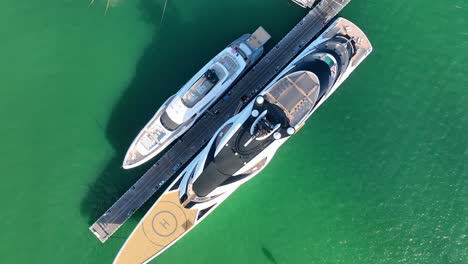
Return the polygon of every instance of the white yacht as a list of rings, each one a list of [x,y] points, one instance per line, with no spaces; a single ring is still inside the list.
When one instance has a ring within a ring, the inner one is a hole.
[[[251,66],[259,59],[263,52],[263,45],[271,37],[261,26],[257,31],[252,34],[246,34],[237,39],[217,55],[210,61],[199,71],[174,95],[169,98],[160,108],[149,122],[141,131],[130,146],[127,152],[122,165],[124,169],[128,169],[136,167],[144,163],[154,157],[188,130],[205,111],[230,88],[235,81]]]
[[[165,250],[198,224],[238,188],[265,168],[281,145],[301,129],[311,115],[340,85],[367,56],[372,50],[372,46],[362,31],[352,23],[344,19],[338,19],[300,54],[268,85],[246,107],[223,124],[211,139],[205,148],[186,166],[178,177],[147,213],[125,243],[113,263],[147,263]]]

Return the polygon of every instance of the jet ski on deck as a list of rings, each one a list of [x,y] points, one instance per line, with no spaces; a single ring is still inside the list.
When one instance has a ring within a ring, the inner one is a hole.
[[[240,186],[263,170],[272,159],[279,147],[300,130],[311,115],[339,86],[349,75],[367,56],[372,50],[371,44],[359,28],[345,19],[338,19],[300,54],[241,111],[223,124],[200,153],[185,167],[181,173],[143,218],[121,249],[114,263],[146,263],[160,254],[198,224]]]
[[[260,58],[263,52],[263,45],[271,36],[261,27],[252,34],[246,34],[242,36],[217,55],[198,72],[174,95],[165,102],[145,127],[141,131],[130,146],[126,154],[122,165],[124,169],[128,169],[136,167],[151,159],[159,153],[188,130],[205,111],[223,95],[242,74]]]

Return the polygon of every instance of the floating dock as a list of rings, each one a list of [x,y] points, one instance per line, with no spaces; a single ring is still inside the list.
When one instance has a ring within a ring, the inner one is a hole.
[[[199,152],[220,126],[242,108],[262,89],[298,54],[303,50],[305,46],[313,40],[322,30],[351,0],[321,0],[292,30],[249,71],[241,78],[239,82],[206,113],[198,120],[190,130],[159,158],[155,164],[108,210],[89,228],[103,243],[123,224],[153,195],[157,192],[162,185],[175,176],[179,169],[185,165],[195,154]]]

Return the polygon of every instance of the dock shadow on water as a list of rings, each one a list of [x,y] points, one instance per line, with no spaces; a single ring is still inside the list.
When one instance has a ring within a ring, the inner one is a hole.
[[[153,26],[152,39],[146,47],[136,65],[134,76],[131,80],[114,106],[103,132],[114,149],[114,156],[103,167],[102,171],[90,185],[87,193],[81,203],[81,213],[88,217],[88,224],[92,224],[153,164],[156,159],[143,166],[129,170],[125,170],[121,167],[123,159],[128,147],[141,129],[150,119],[166,99],[173,94],[195,73],[207,62],[233,40],[245,33],[252,32],[261,24],[274,36],[269,45],[277,41],[296,21],[290,24],[277,22],[280,26],[264,24],[265,21],[278,21],[274,18],[281,17],[281,8],[275,7],[270,12],[266,12],[264,6],[254,1],[234,1],[221,5],[213,5],[212,1],[202,0],[185,8],[184,1],[168,1],[163,21],[161,25],[161,16],[164,6],[164,1],[140,0],[142,19]],[[140,217],[144,214],[145,210],[139,210],[135,216]],[[283,5],[285,2],[274,1],[276,5]],[[298,8],[298,19],[303,15]],[[258,14],[251,17],[252,12]],[[181,13],[191,15],[187,17]],[[184,10],[186,8],[197,10]]]
[[[262,252],[263,254],[270,263],[274,264],[278,264],[277,260],[276,259],[270,250],[263,246],[262,248]]]

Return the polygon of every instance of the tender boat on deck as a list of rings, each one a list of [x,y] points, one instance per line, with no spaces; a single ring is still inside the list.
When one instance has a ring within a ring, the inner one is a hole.
[[[128,169],[136,167],[146,162],[158,154],[188,130],[206,110],[216,102],[249,67],[256,63],[263,53],[263,45],[271,36],[261,27],[252,34],[246,34],[237,39],[221,52],[217,55],[189,80],[179,91],[165,102],[150,121],[141,131],[130,146],[127,152],[122,165],[124,169]]]

